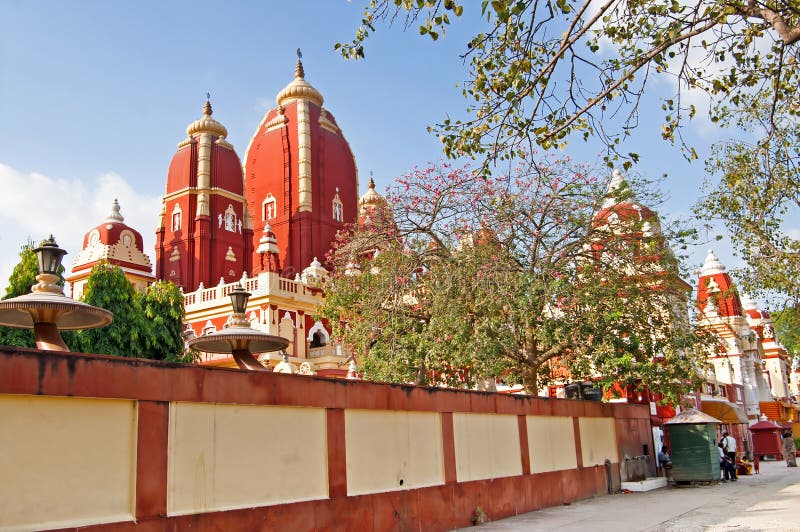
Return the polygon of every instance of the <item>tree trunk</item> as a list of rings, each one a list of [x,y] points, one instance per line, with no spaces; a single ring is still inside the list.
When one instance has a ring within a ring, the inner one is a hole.
[[[538,370],[538,366],[527,366],[523,372],[523,385],[526,392],[527,393],[534,396],[538,396],[539,391],[538,382],[539,381],[538,376],[539,372]]]
[[[423,386],[427,384],[426,366],[422,362],[417,369],[414,384],[416,385]]]

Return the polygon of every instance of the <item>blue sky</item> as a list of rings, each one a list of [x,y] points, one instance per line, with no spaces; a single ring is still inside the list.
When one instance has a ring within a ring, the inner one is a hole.
[[[337,0],[277,2],[140,1],[136,2],[0,0],[0,118],[0,180],[6,189],[0,196],[0,284],[4,282],[17,260],[16,252],[27,235],[38,241],[51,232],[70,253],[64,261],[69,264],[79,250],[84,232],[103,221],[115,196],[119,198],[126,222],[141,231],[152,259],[155,228],[169,162],[189,123],[200,116],[206,92],[210,92],[215,117],[227,127],[230,140],[241,157],[264,112],[275,105],[275,94],[293,78],[296,48],[302,48],[307,80],[320,90],[355,152],[363,192],[371,170],[380,189],[413,167],[440,158],[440,145],[425,129],[446,114],[460,116],[467,105],[456,85],[465,78],[466,69],[458,57],[479,21],[468,5],[464,17],[437,44],[419,37],[416,30],[383,27],[368,43],[366,61],[345,61],[333,49],[334,42],[352,39],[365,2]],[[626,151],[637,151],[642,158],[638,171],[652,178],[668,173],[664,186],[671,200],[661,209],[662,216],[687,216],[704,177],[702,161],[687,164],[678,151],[660,140],[660,102],[653,96],[638,130]],[[688,133],[701,154],[722,135],[702,119]],[[575,159],[592,160],[601,147],[575,140],[565,151]],[[724,263],[736,265],[726,244],[713,243]],[[694,260],[702,262],[707,246],[695,251]],[[668,82],[656,87],[668,94]]]

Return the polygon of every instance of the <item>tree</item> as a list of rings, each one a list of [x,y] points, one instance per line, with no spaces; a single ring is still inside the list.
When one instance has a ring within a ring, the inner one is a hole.
[[[182,329],[183,309],[183,298],[177,286],[167,282],[158,282],[139,293],[125,277],[121,269],[107,263],[101,263],[94,267],[87,282],[83,297],[83,302],[109,310],[114,314],[114,321],[107,327],[83,330],[77,333],[80,350],[85,352],[183,362],[191,362],[192,357],[185,352]]]
[[[557,377],[598,378],[608,387],[613,382],[642,384],[673,399],[697,383],[699,365],[704,357],[699,336],[690,329],[686,312],[686,285],[674,274],[677,264],[652,216],[630,217],[635,207],[619,213],[608,210],[598,219],[605,195],[589,169],[550,158],[535,162],[522,161],[511,175],[485,177],[466,168],[455,168],[446,163],[419,170],[398,180],[382,213],[362,216],[362,223],[340,237],[331,256],[333,271],[326,284],[326,299],[319,313],[333,325],[334,335],[353,349],[365,374],[373,379],[470,387],[481,377],[496,377],[512,383],[522,383],[531,394]],[[629,186],[613,189],[614,204],[632,196]]]
[[[38,274],[38,265],[36,255],[33,250],[36,246],[32,240],[28,239],[21,247],[19,253],[20,261],[14,268],[9,278],[9,284],[4,295],[3,300],[20,296],[31,292],[31,288],[36,282],[35,278]],[[36,344],[32,329],[20,329],[8,327],[0,327],[0,345],[5,345],[34,348]]]
[[[744,107],[746,96],[761,90],[773,105],[791,101],[792,115],[800,112],[794,93],[800,76],[797,64],[800,38],[800,8],[795,0],[600,0],[483,0],[480,5],[485,27],[468,42],[463,57],[469,68],[462,94],[470,103],[466,120],[444,119],[432,128],[440,137],[447,157],[484,157],[483,171],[489,171],[493,162],[520,156],[534,144],[545,148],[562,147],[574,133],[587,139],[594,134],[614,151],[638,124],[641,97],[656,77],[669,78],[676,86],[674,95],[663,100],[662,137],[671,141],[679,140],[689,157],[697,157],[693,149],[684,145],[679,127],[698,110],[684,99],[688,90],[704,91],[711,101],[711,120],[724,120],[728,110]],[[477,4],[447,0],[370,0],[352,42],[335,46],[347,58],[365,57],[364,43],[379,23],[403,20],[406,28],[418,25],[419,33],[436,41],[468,9],[477,8]],[[636,161],[636,153],[625,156]]]
[[[186,352],[183,330],[183,322],[184,310],[183,295],[177,286],[167,281],[158,281],[149,287],[141,296],[141,304],[147,326],[146,343],[145,352],[148,358],[180,362],[191,362],[193,357]]]
[[[792,358],[796,360],[800,359],[800,307],[795,307],[784,308],[783,310],[771,313],[774,321],[777,337],[787,350]]]
[[[147,338],[145,333],[147,325],[140,301],[133,286],[125,277],[121,269],[102,261],[93,268],[85,288],[82,299],[85,303],[111,311],[114,317],[112,323],[106,327],[82,330],[77,333],[81,350],[85,352],[128,357],[146,357]]]
[[[778,293],[788,297],[790,306],[796,306],[800,300],[800,241],[785,231],[784,218],[800,210],[800,124],[786,105],[775,107],[767,100],[758,96],[748,100],[748,105],[731,115],[737,126],[750,134],[755,141],[732,140],[713,146],[713,157],[707,162],[707,170],[718,182],[707,180],[704,185],[705,195],[694,209],[698,215],[712,222],[721,222],[727,229],[737,254],[743,260],[744,266],[735,272],[742,285],[748,292],[763,295]]]

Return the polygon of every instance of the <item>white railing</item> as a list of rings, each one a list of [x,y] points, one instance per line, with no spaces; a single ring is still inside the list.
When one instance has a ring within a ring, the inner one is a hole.
[[[299,279],[294,280],[281,277],[277,274],[269,273],[250,278],[244,277],[239,281],[228,283],[221,283],[214,287],[207,288],[201,283],[196,291],[184,294],[184,304],[187,308],[195,305],[213,302],[228,298],[229,294],[241,283],[243,288],[255,296],[272,293],[280,293],[296,295],[308,295],[313,296],[319,294],[318,290],[311,289]]]

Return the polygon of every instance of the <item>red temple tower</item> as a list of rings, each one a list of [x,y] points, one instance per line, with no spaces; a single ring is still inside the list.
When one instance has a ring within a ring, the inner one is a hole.
[[[358,184],[356,164],[348,143],[331,113],[324,108],[322,95],[305,80],[302,62],[298,59],[294,80],[276,95],[277,107],[267,112],[252,138],[245,155],[245,193],[252,218],[253,234],[252,253],[253,275],[271,269],[282,273],[283,277],[291,277],[303,271],[316,257],[323,262],[338,231],[356,220]],[[265,226],[275,234],[269,238],[278,244],[277,257],[268,255],[265,246],[260,246]]]
[[[189,291],[197,289],[199,285],[212,286],[221,281],[232,282],[241,278],[251,267],[253,233],[246,205],[240,159],[227,139],[227,129],[212,117],[212,108],[207,100],[201,118],[188,126],[186,139],[180,143],[169,168],[156,242],[156,277],[171,281]]]

